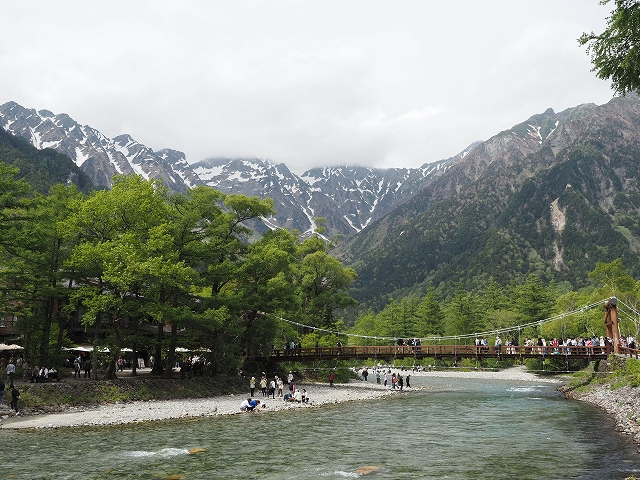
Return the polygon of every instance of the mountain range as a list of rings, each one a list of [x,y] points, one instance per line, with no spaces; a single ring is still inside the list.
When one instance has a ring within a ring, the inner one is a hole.
[[[343,236],[333,253],[359,274],[352,293],[364,306],[380,307],[392,297],[421,292],[431,284],[445,297],[459,285],[474,290],[494,281],[504,286],[534,274],[546,282],[555,282],[560,291],[584,287],[595,264],[621,258],[631,275],[640,276],[640,101],[635,97],[614,98],[605,105],[583,104],[557,113],[551,108],[482,142],[474,143],[456,156],[415,169],[379,169],[343,166],[311,169],[298,177],[283,164],[276,165],[264,159],[212,158],[189,164],[183,153],[167,149],[156,152],[123,134],[111,140],[89,126],[81,126],[66,115],[28,109],[11,102],[0,106],[0,126],[39,148],[52,148],[66,155],[99,186],[108,187],[114,173],[138,173],[148,178],[160,178],[170,189],[180,192],[196,185],[208,185],[224,192],[274,198],[277,215],[265,219],[259,228],[292,227],[304,235],[315,231],[318,216],[326,218],[327,236]]]
[[[561,291],[588,286],[588,274],[600,262],[610,262],[619,258],[636,279],[640,272],[640,103],[637,98],[615,98],[605,105],[586,104],[557,113],[550,109],[483,142],[434,182],[340,247],[339,257],[357,270],[356,297],[365,302],[383,301],[389,297],[423,290],[430,284],[440,289],[442,295],[452,294],[457,283],[469,290],[478,289],[492,281],[502,285],[520,281],[534,273],[546,282],[555,282]]]
[[[453,157],[416,168],[399,168],[381,169],[344,166],[312,169],[299,176],[293,173],[283,164],[274,164],[265,159],[229,158],[209,158],[190,164],[183,153],[172,149],[154,150],[136,141],[127,133],[110,139],[92,127],[80,124],[67,115],[26,108],[14,102],[8,102],[0,106],[0,125],[4,130],[24,139],[40,150],[49,148],[68,156],[99,187],[110,188],[113,175],[119,174],[138,174],[146,178],[160,179],[170,190],[181,192],[198,185],[208,185],[226,193],[236,193],[274,199],[276,214],[254,227],[259,231],[280,227],[297,230],[302,236],[314,233],[318,226],[316,218],[324,217],[325,236],[332,237],[338,235],[348,237],[358,232],[412,196],[464,156],[475,144]]]

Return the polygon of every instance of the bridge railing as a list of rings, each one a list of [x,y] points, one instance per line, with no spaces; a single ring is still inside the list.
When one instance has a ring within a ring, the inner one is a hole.
[[[611,350],[609,346],[503,346],[499,347],[493,346],[458,345],[422,345],[418,346],[402,345],[384,345],[380,346],[305,347],[299,348],[274,349],[271,357],[282,358],[311,357],[320,358],[335,358],[346,357],[350,358],[389,357],[451,357],[512,356],[579,356],[583,357],[594,356],[608,356]]]
[[[639,359],[640,357],[640,350],[621,346],[620,349],[620,353],[627,356],[637,359]]]

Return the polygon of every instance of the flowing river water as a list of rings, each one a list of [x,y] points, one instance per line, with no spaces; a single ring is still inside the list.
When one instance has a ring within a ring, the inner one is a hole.
[[[367,478],[388,479],[621,479],[640,474],[640,455],[630,439],[614,432],[612,419],[590,405],[564,399],[553,386],[545,383],[422,377],[411,379],[414,386],[425,386],[424,390],[382,399],[295,410],[95,428],[45,429],[23,431],[1,430],[3,478],[23,480],[48,479],[92,480],[97,479],[330,479],[359,478],[356,468],[369,465],[381,467],[378,472]],[[204,449],[201,453],[188,454],[194,448]]]

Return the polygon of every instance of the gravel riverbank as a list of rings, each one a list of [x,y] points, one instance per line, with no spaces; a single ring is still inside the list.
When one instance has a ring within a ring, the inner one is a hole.
[[[243,395],[225,395],[208,398],[194,399],[137,401],[96,406],[71,407],[60,413],[47,413],[18,416],[7,414],[1,415],[0,429],[55,428],[86,426],[98,426],[195,417],[240,414],[240,403],[247,397]],[[269,412],[300,408],[311,408],[350,401],[359,401],[377,399],[401,393],[371,381],[367,382],[353,380],[345,384],[336,384],[333,388],[325,383],[302,384],[297,387],[307,389],[311,401],[305,404],[285,402],[280,398],[256,396],[264,405],[258,412]],[[557,382],[557,380],[541,378],[528,372],[521,366],[499,371],[453,371],[411,372],[412,377],[442,377],[504,379],[523,381],[542,381]],[[409,394],[421,388],[410,388],[403,392]]]
[[[182,418],[240,414],[240,403],[247,397],[243,395],[226,395],[209,398],[196,399],[136,401],[132,402],[82,407],[72,407],[61,413],[53,413],[25,416],[3,415],[0,425],[1,429],[54,428],[85,426],[100,426]],[[379,398],[400,392],[370,382],[353,381],[347,384],[338,384],[331,388],[328,384],[317,384],[299,385],[299,388],[307,388],[311,402],[302,404],[301,403],[285,402],[280,398],[263,397],[259,394],[256,398],[262,402],[259,413],[299,408],[312,408],[328,404],[333,404],[356,400],[365,400]]]
[[[589,392],[581,393],[574,391],[565,392],[566,397],[587,402],[603,410],[609,414],[615,419],[616,425],[616,430],[626,435],[632,436],[635,443],[640,446],[640,388],[634,387],[623,387],[612,390],[610,384],[594,385]]]

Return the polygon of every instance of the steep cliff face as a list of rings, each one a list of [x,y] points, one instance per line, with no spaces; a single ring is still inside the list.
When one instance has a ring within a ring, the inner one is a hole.
[[[341,247],[339,251],[341,258],[355,267],[359,275],[356,289],[361,300],[367,301],[382,295],[419,288],[430,281],[447,289],[459,281],[472,289],[491,278],[505,284],[534,272],[547,280],[566,281],[581,287],[598,261],[608,262],[620,256],[631,270],[639,273],[640,215],[635,205],[640,205],[639,173],[640,143],[640,103],[634,99],[615,99],[603,107],[583,106],[556,114],[550,110],[492,138],[480,145],[432,184]]]

